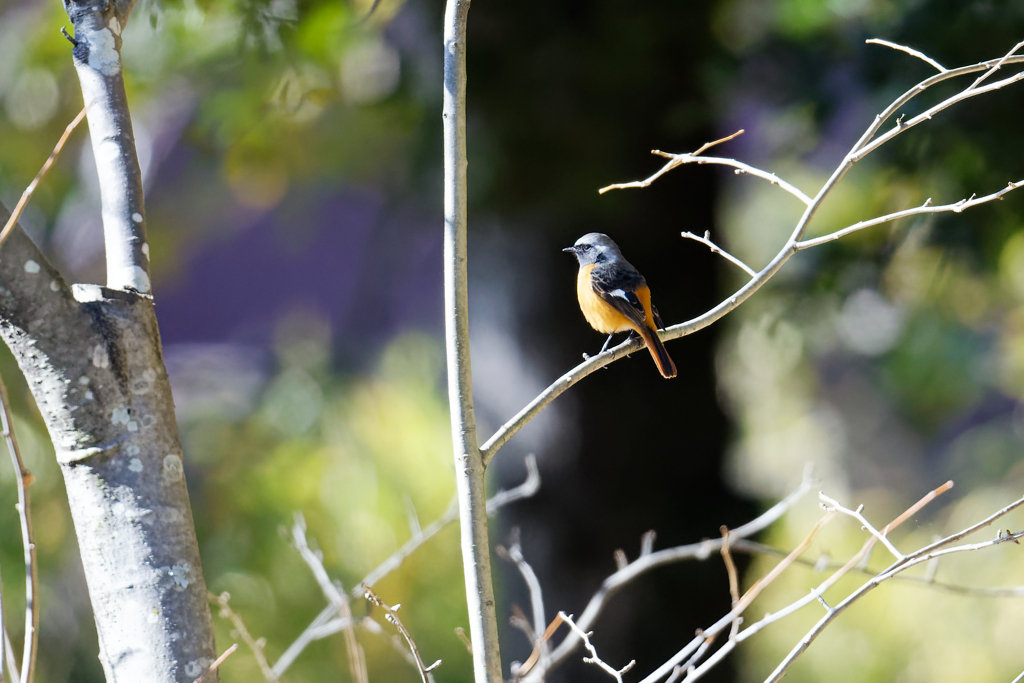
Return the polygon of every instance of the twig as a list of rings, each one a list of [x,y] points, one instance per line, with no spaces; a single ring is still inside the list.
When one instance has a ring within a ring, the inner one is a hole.
[[[211,664],[207,671],[197,678],[193,683],[201,683],[210,673],[214,671],[232,654],[237,650],[238,644],[234,643]]]
[[[536,634],[540,634],[545,628],[546,620],[544,603],[541,585],[533,569],[525,559],[519,541],[519,529],[515,527],[512,531],[512,541],[507,549],[501,546],[495,548],[498,555],[515,564],[526,584],[530,596],[533,621],[532,631]],[[535,634],[534,645],[541,647],[540,658],[542,664],[549,653],[546,641],[539,641]]]
[[[10,217],[0,233],[0,245],[3,245],[38,185],[56,160],[70,136],[86,115],[86,106],[79,113],[67,127],[48,158],[44,163],[38,173],[25,190],[11,213]]]
[[[219,595],[208,594],[209,600],[220,607],[220,616],[230,620],[241,638],[251,650],[264,677],[270,683],[278,683],[278,677],[269,665],[263,650],[264,644],[264,639],[257,639],[253,637],[246,627],[241,617],[231,609],[229,604],[230,593],[224,592]]]
[[[921,206],[892,213],[873,219],[862,221],[842,229],[821,237],[800,241],[795,244],[796,250],[802,250],[822,245],[839,239],[849,234],[871,227],[914,215],[950,212],[959,213],[974,206],[996,200],[1002,200],[1004,195],[1024,185],[1024,180],[1016,182],[1009,182],[1007,186],[998,191],[988,195],[961,200],[954,203],[936,206],[931,205],[931,199],[926,200]]]
[[[294,516],[295,522],[292,528],[293,541],[302,558],[310,568],[325,597],[337,613],[341,620],[347,620],[348,624],[344,629],[350,672],[355,683],[369,683],[364,653],[356,638],[348,596],[338,587],[330,579],[320,557],[309,548],[305,533],[306,527],[302,513],[296,512]]]
[[[404,560],[448,525],[458,518],[457,502],[453,499],[446,511],[437,519],[417,534],[413,533],[409,540],[368,574],[356,588],[349,592],[350,597],[361,598],[364,593],[361,584],[373,586],[394,570],[401,566]],[[328,604],[285,651],[275,663],[273,669],[274,674],[279,677],[286,671],[308,645],[316,640],[328,637],[355,624],[354,620],[335,618],[337,610],[333,604]],[[540,478],[535,456],[530,454],[525,457],[527,477],[522,484],[507,491],[500,491],[487,501],[487,512],[491,516],[504,506],[521,499],[533,496],[540,487]]]
[[[598,591],[592,596],[578,622],[582,629],[588,629],[596,622],[608,600],[623,587],[646,572],[661,566],[689,559],[705,560],[721,548],[722,540],[709,539],[701,542],[662,550],[641,556],[605,579]],[[814,481],[809,468],[804,474],[804,480],[795,491],[757,518],[748,523],[730,531],[730,538],[734,540],[748,537],[761,531],[784,515],[812,486]],[[582,642],[572,631],[553,651],[548,661],[547,667],[530,674],[528,681],[539,681],[549,671],[560,664]],[[676,660],[676,664],[691,653],[687,652]],[[702,641],[698,640],[694,645],[695,650]]]
[[[718,254],[743,270],[752,277],[756,277],[756,272],[739,259],[729,253],[712,242],[709,238],[710,232],[707,230],[702,238],[690,232],[685,232],[681,233],[682,238],[690,239],[702,243],[709,247],[712,253]]]
[[[740,601],[737,571],[730,552],[730,543],[729,530],[724,524],[720,529],[722,536],[722,541],[721,554],[726,567],[728,576],[731,601],[731,606],[734,611]],[[734,639],[738,631],[742,619],[737,615],[733,621],[729,637],[730,640]]]
[[[661,341],[668,341],[692,334],[718,321],[739,306],[771,279],[798,250],[816,245],[801,243],[809,225],[824,201],[854,164],[886,142],[911,127],[931,118],[934,114],[970,97],[1000,89],[1024,79],[1024,72],[973,90],[968,89],[948,98],[909,121],[902,121],[893,129],[878,138],[874,137],[882,125],[906,103],[929,88],[948,79],[981,71],[990,72],[1000,65],[1024,63],[1024,56],[1012,55],[938,73],[916,85],[891,103],[885,111],[875,117],[857,142],[812,199],[790,185],[777,182],[781,187],[808,204],[789,238],[772,260],[754,277],[713,308],[694,318],[658,332]],[[639,340],[628,340],[606,352],[590,358],[561,376],[494,433],[481,447],[484,466],[488,463],[505,443],[555,399],[578,382],[611,363],[639,350],[642,344]],[[646,180],[619,185],[623,187],[643,187],[670,170],[685,163],[723,163],[765,178],[775,177],[759,169],[749,169],[732,159],[716,160],[710,157],[659,153],[670,161],[658,172]],[[981,202],[971,199],[958,207],[961,211]],[[911,214],[898,213],[888,215],[887,220]],[[1003,193],[1016,188],[1018,184],[1011,184]],[[912,211],[919,214],[920,208]]]
[[[3,644],[2,645],[7,663],[7,669],[11,679],[11,683],[20,683],[20,676],[12,644],[5,625],[2,629]]]
[[[570,616],[560,611],[559,615],[561,618],[583,642],[585,647],[590,653],[590,657],[584,657],[583,662],[595,664],[618,681],[618,683],[623,683],[622,679],[622,675],[630,670],[635,664],[635,660],[631,660],[630,662],[620,669],[616,669],[605,662],[597,655],[596,650],[589,640],[589,633],[585,632],[577,626]]]
[[[372,586],[376,585],[382,578],[399,567],[409,555],[449,524],[458,518],[457,500],[453,499],[445,513],[422,531],[419,536],[414,536],[367,575],[360,583]],[[534,454],[528,454],[524,460],[527,470],[527,477],[522,484],[507,491],[500,491],[489,499],[486,504],[487,515],[494,515],[501,508],[515,501],[533,496],[539,489],[541,481]],[[355,597],[361,597],[362,591],[358,586],[350,593]]]
[[[891,568],[879,574],[864,584],[833,608],[829,610],[793,649],[766,680],[765,683],[773,683],[781,678],[792,664],[833,620],[854,602],[884,582],[911,567],[936,557],[948,554],[973,551],[1009,542],[1019,543],[1019,539],[1024,538],[1024,531],[1013,534],[1004,535],[990,541],[953,547],[923,554],[924,549],[899,561]],[[1023,497],[1014,506],[1024,503]]]
[[[516,674],[517,679],[521,678],[527,675],[540,660],[542,647],[546,643],[551,639],[563,621],[561,611],[547,627],[535,644],[534,649],[526,662],[522,664]],[[541,675],[552,667],[550,663],[541,671]]]
[[[919,583],[926,587],[957,594],[979,597],[1024,597],[1024,586],[989,587],[969,586],[936,581],[929,569],[924,576],[912,576],[900,575],[894,578],[905,583]],[[791,552],[749,540],[736,540],[730,542],[730,551],[784,557]],[[841,568],[843,564],[798,558],[795,562],[813,569],[817,572]],[[877,573],[857,565],[850,571],[873,577]],[[937,566],[939,558],[934,558],[928,563],[927,568]]]
[[[441,660],[437,660],[429,666],[425,666],[411,635],[402,623],[397,614],[400,605],[388,606],[369,586],[363,585],[365,592],[366,599],[385,611],[386,619],[395,626],[407,642],[418,667],[423,683],[428,683],[428,674],[441,664]]]
[[[0,425],[11,459],[15,475],[18,493],[18,503],[16,507],[20,517],[25,567],[25,591],[26,607],[24,647],[21,670],[23,683],[31,683],[34,675],[37,655],[40,606],[36,594],[36,590],[39,584],[36,552],[32,522],[28,487],[35,479],[25,466],[14,431],[12,415],[6,385],[0,375]]]
[[[897,560],[901,560],[905,557],[888,539],[885,534],[880,532],[871,525],[866,519],[861,512],[863,504],[854,511],[844,507],[836,501],[819,491],[819,497],[823,502],[823,508],[830,511],[836,511],[848,515],[861,522],[863,528],[883,544],[894,556]]]
[[[918,58],[924,61],[935,68],[940,72],[947,72],[948,70],[932,58],[921,52],[912,48],[885,40],[876,38],[866,40],[866,44],[875,44],[885,46],[908,54]]]
[[[687,676],[686,681],[694,681],[700,678],[733,650],[738,644],[767,626],[795,612],[813,602],[855,566],[862,556],[878,541],[873,535],[865,543],[861,550],[841,568],[807,595],[775,613],[766,614],[762,619],[744,629],[733,639],[728,641],[702,665]],[[736,609],[721,618],[710,627],[703,630],[674,656],[645,678],[641,683],[654,683],[670,673],[678,663],[698,649],[706,638],[713,637],[731,625],[732,619],[746,608],[763,588],[781,572],[781,562],[744,595]],[[938,495],[950,488],[951,482],[929,493],[885,528],[890,531]],[[788,555],[783,562],[795,562],[797,558],[808,545],[815,532],[813,529],[800,545]],[[816,525],[818,529],[826,521],[823,517]],[[830,512],[827,517],[836,513]]]

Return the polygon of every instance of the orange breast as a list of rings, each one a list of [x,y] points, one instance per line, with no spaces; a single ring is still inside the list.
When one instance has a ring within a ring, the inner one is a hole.
[[[590,282],[590,272],[595,265],[589,265],[580,269],[577,282],[577,290],[578,300],[582,311],[588,323],[597,331],[606,334],[625,331],[633,328],[633,324],[621,313],[602,299],[594,292]],[[649,292],[647,292],[647,301],[641,300],[649,310]],[[638,295],[642,294],[638,290]]]

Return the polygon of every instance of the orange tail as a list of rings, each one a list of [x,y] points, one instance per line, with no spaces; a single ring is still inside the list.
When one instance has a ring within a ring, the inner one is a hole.
[[[641,328],[637,330],[645,342],[662,376],[666,378],[674,378],[677,374],[677,368],[664,346],[655,332],[645,328]]]

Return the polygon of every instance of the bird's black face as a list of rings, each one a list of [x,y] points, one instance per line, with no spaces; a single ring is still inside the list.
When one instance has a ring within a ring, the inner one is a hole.
[[[599,233],[591,233],[580,238],[574,246],[563,249],[563,251],[574,253],[581,267],[594,264],[603,263],[614,259],[617,255],[621,255],[616,244],[606,235]]]

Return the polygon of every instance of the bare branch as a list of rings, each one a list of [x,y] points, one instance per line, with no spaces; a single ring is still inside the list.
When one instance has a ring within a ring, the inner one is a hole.
[[[396,614],[401,605],[388,606],[369,586],[364,585],[366,599],[385,611],[386,619],[396,627],[407,642],[414,658],[423,682],[428,683],[429,673],[441,664],[441,660],[437,660],[429,666],[425,666],[411,635]]]
[[[212,672],[216,671],[223,662],[238,649],[238,644],[234,643],[212,663],[205,673],[195,679],[194,683],[200,683]]]
[[[834,619],[853,603],[885,581],[913,566],[930,560],[935,557],[953,553],[974,551],[1008,542],[1019,543],[1019,539],[1024,538],[1024,531],[1011,534],[1002,535],[990,541],[954,547],[922,554],[924,549],[899,561],[891,568],[879,574],[864,584],[833,608],[828,610],[815,626],[800,641],[767,679],[764,683],[773,683],[781,678],[792,664]],[[1008,508],[1024,504],[1024,497]],[[962,535],[969,533],[966,529]],[[1001,511],[997,515],[1006,514]]]
[[[1004,188],[991,194],[980,197],[973,196],[951,204],[932,206],[930,197],[922,206],[896,212],[880,217],[860,222],[824,236],[801,241],[796,243],[796,249],[801,250],[814,247],[837,240],[851,233],[913,215],[950,212],[959,213],[974,206],[996,200],[1002,200],[1004,195],[1024,185],[1024,180],[1016,182],[1011,182]]]
[[[654,181],[670,171],[682,165],[691,163],[701,165],[713,164],[734,167],[736,175],[749,175],[761,178],[781,188],[798,199],[806,205],[811,203],[811,198],[793,185],[774,174],[752,166],[731,158],[698,156],[700,152],[696,153],[673,154],[653,149],[652,154],[670,159],[667,163],[654,174],[644,180],[610,185],[600,189],[600,194],[616,189],[643,188],[650,186]]]
[[[2,626],[2,633],[3,642],[2,646],[4,651],[7,664],[7,669],[11,679],[11,683],[20,683],[20,676],[12,644],[9,635],[5,626]]]
[[[722,540],[709,539],[701,542],[662,550],[643,555],[605,579],[598,591],[592,596],[578,623],[582,629],[589,629],[595,622],[612,596],[631,581],[650,570],[672,563],[690,559],[705,560],[722,547]],[[809,468],[804,474],[804,480],[795,491],[754,520],[731,531],[729,536],[732,541],[756,534],[780,518],[812,487],[813,481]],[[582,641],[571,631],[552,653],[546,669],[541,668],[530,674],[528,681],[539,681],[549,671],[561,663]],[[703,639],[694,641],[693,649],[680,656],[673,664],[677,664],[699,647]],[[672,670],[670,666],[662,676]],[[529,671],[524,663],[523,669]]]
[[[868,44],[875,44],[885,46],[908,54],[918,58],[924,61],[935,68],[940,72],[945,72],[949,71],[935,60],[923,53],[919,51],[903,45],[898,44],[882,39],[869,39],[865,41]]]
[[[983,87],[969,88],[941,102],[908,122],[900,120],[895,128],[872,141],[882,124],[902,106],[930,87],[947,79],[982,71],[988,73],[1003,65],[1024,62],[1024,56],[1010,54],[1001,58],[938,73],[907,91],[876,117],[812,200],[788,184],[778,183],[784,189],[805,201],[807,206],[784,246],[766,266],[730,296],[708,311],[692,319],[660,331],[659,336],[663,342],[692,334],[714,323],[735,309],[771,279],[798,250],[831,240],[831,236],[800,242],[817,211],[841,179],[858,160],[908,128],[931,118],[935,113],[976,95],[1000,89],[1024,79],[1023,72]],[[599,369],[640,349],[642,345],[639,340],[629,340],[587,360],[560,377],[492,435],[481,448],[484,466],[507,441],[567,389]],[[663,168],[646,180],[621,185],[625,187],[644,187],[674,168],[685,163],[723,163],[762,177],[772,176],[758,169],[747,169],[734,160],[688,155],[675,155],[654,151],[670,159]],[[1012,183],[999,193],[978,199],[972,198],[945,210],[959,211],[999,197],[1018,186]],[[928,206],[901,212],[853,226],[860,229],[915,213],[928,213]]]
[[[836,501],[823,493],[819,492],[819,497],[823,502],[823,508],[829,511],[836,511],[848,515],[861,522],[863,528],[883,544],[894,556],[898,560],[902,560],[905,556],[900,552],[894,546],[883,533],[881,533],[868,522],[861,512],[863,505],[859,506],[856,511],[844,507]]]
[[[710,248],[711,252],[722,256],[729,261],[743,270],[752,277],[756,277],[756,272],[740,260],[716,245],[709,239],[710,232],[707,230],[702,238],[692,233],[686,232],[681,233],[682,238],[690,239],[704,244]]]
[[[519,541],[519,529],[515,527],[512,531],[512,541],[507,549],[501,546],[496,547],[496,552],[505,559],[515,564],[526,584],[530,596],[533,619],[533,630],[536,635],[543,632],[547,623],[541,585],[533,569],[525,559]],[[544,642],[541,646],[541,662],[546,659],[548,647]]]
[[[34,676],[38,645],[39,614],[40,610],[36,592],[39,585],[38,568],[30,508],[30,495],[28,489],[34,478],[25,466],[13,428],[13,417],[10,406],[6,385],[0,376],[0,426],[12,461],[18,492],[18,503],[16,507],[20,517],[25,568],[25,591],[26,607],[24,648],[22,662],[22,680],[26,683],[31,683]]]
[[[295,522],[292,528],[293,541],[302,558],[310,568],[323,593],[342,621],[347,621],[344,632],[350,672],[355,683],[368,683],[368,676],[366,668],[365,655],[355,635],[348,595],[331,581],[319,555],[311,550],[308,544],[305,533],[306,527],[302,513],[296,512],[294,516]]]
[[[41,181],[56,160],[70,136],[84,118],[86,113],[86,108],[84,107],[75,118],[67,127],[48,158],[44,163],[39,171],[23,193],[0,234],[0,246],[4,243],[20,217],[22,212]]]
[[[589,640],[589,633],[585,632],[576,625],[571,616],[567,615],[563,612],[558,612],[561,618],[583,642],[586,649],[590,652],[590,656],[582,658],[584,662],[595,664],[614,678],[619,683],[623,683],[622,679],[622,675],[630,670],[636,664],[634,659],[620,669],[616,669],[605,662],[597,655],[596,650]]]
[[[372,586],[376,585],[382,578],[399,567],[406,558],[450,523],[458,519],[457,501],[454,497],[444,514],[426,528],[417,536],[415,535],[400,548],[369,573],[360,583]],[[500,491],[489,499],[486,504],[487,515],[493,515],[501,508],[515,501],[533,496],[540,488],[540,478],[535,456],[529,453],[524,460],[527,470],[527,477],[521,485],[507,491]],[[360,597],[362,593],[360,587],[352,590],[353,597]]]
[[[264,644],[264,639],[257,639],[253,637],[246,627],[241,617],[231,609],[229,604],[230,593],[224,592],[219,595],[208,594],[209,600],[220,607],[220,616],[231,621],[240,638],[245,642],[252,652],[266,681],[270,683],[278,683],[278,677],[270,667],[263,650]]]
[[[727,570],[728,575],[731,600],[731,606],[735,611],[740,599],[737,571],[730,552],[730,541],[729,530],[724,524],[720,529],[722,536],[722,541],[721,554]],[[737,615],[733,620],[729,638],[730,640],[734,639],[741,623],[741,618]]]

